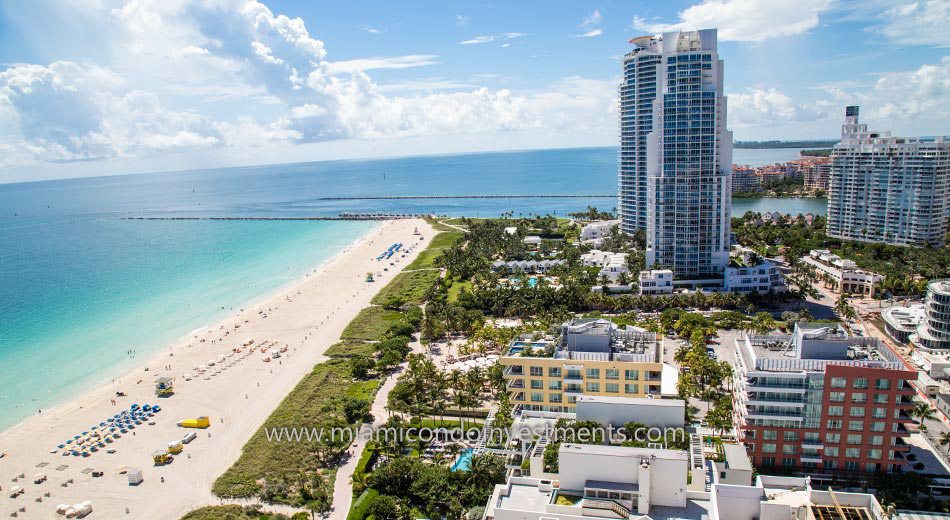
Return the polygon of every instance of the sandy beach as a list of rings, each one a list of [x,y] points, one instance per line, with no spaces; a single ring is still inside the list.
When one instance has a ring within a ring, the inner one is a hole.
[[[56,505],[92,501],[93,511],[89,518],[177,519],[193,508],[221,502],[210,493],[212,482],[238,458],[241,448],[288,392],[323,356],[325,349],[337,341],[344,327],[397,272],[414,259],[433,237],[433,229],[422,220],[387,221],[296,282],[165,349],[118,379],[26,420],[0,434],[0,489],[0,513],[5,518],[63,518],[55,512]],[[87,458],[51,453],[52,449],[134,404],[160,404],[162,411],[141,425]],[[198,435],[170,465],[153,467],[151,453],[192,431]],[[396,241],[415,248],[407,257],[380,262],[374,259]],[[156,398],[153,381],[160,376],[175,377],[175,394],[167,398]],[[175,426],[178,421],[203,415],[210,416],[211,426],[205,430],[188,430]],[[136,487],[129,486],[126,475],[116,472],[121,465],[141,469],[145,480]],[[265,362],[269,350],[287,348],[280,358]],[[366,272],[380,272],[388,268],[373,284],[365,281]],[[193,369],[207,364],[215,359],[215,366],[201,375]],[[231,350],[246,342],[253,337],[253,352],[246,346],[237,354]],[[34,485],[33,475],[44,473],[47,481]],[[23,495],[10,498],[13,486],[23,487]],[[102,477],[93,477],[93,472],[103,472]],[[412,235],[416,227],[422,236]],[[127,396],[116,397],[118,390]],[[225,355],[225,363],[216,362]]]

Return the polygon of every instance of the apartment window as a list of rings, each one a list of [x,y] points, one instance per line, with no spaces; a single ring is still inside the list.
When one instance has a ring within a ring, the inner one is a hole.
[[[543,402],[544,400],[544,396],[543,392],[531,392],[531,402]]]
[[[840,434],[836,433],[829,433],[825,434],[825,442],[831,444],[836,444],[840,442]]]
[[[848,430],[853,431],[863,431],[864,427],[864,422],[862,421],[849,421],[848,424]]]
[[[860,458],[861,454],[861,449],[859,448],[847,448],[846,450],[845,457],[851,459],[853,459]]]
[[[847,443],[853,445],[857,445],[862,444],[863,436],[859,434],[849,434],[847,437]]]
[[[576,369],[568,369],[565,377],[568,379],[573,379],[578,380],[583,379],[583,377],[580,370]]]
[[[886,408],[874,408],[873,411],[873,417],[876,418],[883,419],[887,417],[887,412]]]
[[[795,467],[797,463],[797,462],[796,458],[788,457],[786,457],[782,459],[782,465],[785,467]]]
[[[853,380],[853,388],[858,389],[868,389],[868,378],[864,377],[858,377]]]
[[[880,390],[889,390],[890,386],[890,380],[888,379],[876,379],[875,389]]]
[[[826,469],[830,470],[837,469],[837,461],[835,460],[825,460],[824,459],[823,464],[824,469]]]
[[[561,403],[562,401],[562,394],[558,393],[550,393],[549,396],[549,401],[553,403]]]
[[[605,372],[605,378],[609,380],[618,380],[619,378],[619,369],[606,369]]]
[[[785,431],[783,434],[783,440],[786,442],[797,441],[798,439],[798,433],[795,431]]]
[[[543,389],[543,380],[531,380],[530,383],[530,388],[533,389]]]
[[[562,381],[560,380],[550,380],[549,383],[549,390],[561,390],[562,388]]]
[[[826,429],[831,430],[841,430],[843,425],[843,421],[839,420],[828,420],[826,425]]]
[[[857,392],[851,394],[852,402],[861,404],[866,403],[867,398],[867,394],[863,392]]]
[[[843,415],[844,410],[843,406],[830,406],[828,408],[827,415],[834,417],[839,417]]]
[[[857,471],[858,467],[858,463],[855,461],[845,461],[845,470],[852,471]]]
[[[887,404],[888,402],[888,395],[886,394],[875,394],[874,397],[874,403],[877,404]],[[899,400],[900,396],[898,396]]]
[[[586,377],[590,379],[599,379],[600,377],[600,369],[598,368],[590,368],[586,369]]]
[[[806,432],[804,435],[804,442],[808,442],[817,443],[819,442],[819,433],[815,432]]]
[[[883,436],[879,435],[875,435],[871,437],[871,445],[878,446],[882,446],[883,444]]]
[[[598,382],[587,382],[586,384],[586,388],[587,392],[593,392],[595,393],[600,391],[600,386]]]
[[[831,377],[831,388],[846,388],[846,378],[840,377]]]
[[[773,457],[762,457],[762,465],[767,467],[774,466],[775,464],[775,458]]]
[[[828,457],[838,457],[839,455],[839,448],[835,446],[829,446],[824,448],[824,455]]]
[[[762,452],[765,453],[776,453],[776,444],[772,443],[763,443],[762,448]]]
[[[783,451],[782,449],[783,454],[793,454],[797,453],[796,446],[792,444],[786,444],[784,445],[783,446]]]
[[[874,432],[883,432],[885,431],[886,423],[883,421],[876,421],[871,423],[870,431]]]
[[[635,381],[639,379],[639,371],[637,370],[625,370],[625,379],[629,381]]]
[[[624,392],[628,394],[637,394],[639,393],[637,384],[625,384],[624,387]]]
[[[543,367],[535,366],[531,366],[529,370],[530,370],[530,376],[537,377],[543,377]]]
[[[562,369],[559,367],[549,367],[548,370],[548,377],[561,377],[562,373]]]
[[[829,397],[830,402],[840,403],[844,402],[845,396],[845,392],[830,392]]]
[[[615,383],[607,383],[606,382],[605,387],[607,393],[619,393],[619,384]]]
[[[567,397],[568,401],[568,404],[576,404],[576,396],[572,395],[568,395]]]
[[[864,417],[865,415],[865,408],[863,407],[851,407],[849,411],[850,416],[853,417]]]

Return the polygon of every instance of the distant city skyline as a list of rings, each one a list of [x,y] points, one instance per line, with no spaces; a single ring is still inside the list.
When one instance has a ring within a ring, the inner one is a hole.
[[[497,150],[616,145],[620,60],[632,47],[629,38],[681,29],[718,29],[720,57],[730,64],[723,93],[729,98],[729,127],[737,140],[826,139],[836,136],[842,107],[860,104],[866,122],[899,135],[944,135],[950,108],[944,101],[950,92],[950,2],[939,0],[852,1],[848,0],[681,0],[670,2],[552,2],[546,10],[518,3],[485,2],[432,5],[418,3],[320,4],[296,0],[148,1],[139,0],[30,1],[0,5],[0,182],[154,171],[353,158]]]

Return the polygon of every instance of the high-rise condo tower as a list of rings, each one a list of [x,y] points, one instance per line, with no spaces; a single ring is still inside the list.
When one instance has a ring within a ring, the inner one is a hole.
[[[646,263],[648,267],[671,268],[677,278],[701,278],[708,275],[721,275],[727,263],[730,244],[732,133],[726,129],[726,99],[723,95],[723,62],[718,59],[716,29],[665,33],[659,36],[644,36],[630,40],[636,48],[624,57],[624,77],[620,89],[619,208],[623,230],[629,233],[642,229],[646,231]]]

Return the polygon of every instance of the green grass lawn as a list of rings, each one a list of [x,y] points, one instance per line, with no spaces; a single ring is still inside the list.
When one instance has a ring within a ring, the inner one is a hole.
[[[403,272],[399,274],[394,278],[372,299],[372,303],[379,305],[383,305],[392,298],[397,298],[410,303],[422,304],[426,291],[435,283],[436,279],[440,276],[440,272],[436,270],[425,270],[421,271]]]
[[[366,341],[349,340],[345,340],[334,344],[327,349],[326,355],[330,357],[345,358],[361,356],[368,357],[372,356],[375,352],[375,348],[374,344]]]
[[[463,287],[467,289],[470,293],[472,289],[472,281],[466,281],[462,282],[458,281],[454,281],[452,286],[448,288],[447,295],[448,301],[453,303],[457,301],[460,293]]]
[[[276,517],[268,513],[261,513],[256,511],[252,508],[238,505],[223,505],[219,506],[207,506],[192,511],[183,516],[181,520],[268,520]]]
[[[397,322],[402,317],[402,313],[376,306],[372,306],[363,309],[347,326],[341,335],[341,339],[346,340],[353,340],[374,341],[379,339],[393,323]]]
[[[415,260],[406,267],[407,270],[429,268],[433,267],[433,262],[438,255],[444,250],[450,247],[460,238],[465,234],[459,231],[453,230],[439,233],[434,237],[430,244],[425,250],[421,251]]]
[[[315,452],[316,441],[300,440],[277,442],[268,440],[266,433],[269,429],[316,427],[334,418],[342,420],[341,399],[345,394],[371,398],[379,384],[377,380],[355,382],[350,378],[347,360],[334,359],[315,366],[311,373],[304,377],[271,414],[244,447],[240,459],[215,481],[212,490],[217,496],[232,497],[248,497],[259,496],[264,489],[264,482],[277,483],[283,482],[291,484],[300,481],[301,477],[318,473],[332,482],[335,471],[321,466]],[[289,491],[286,496],[275,497],[275,502],[294,503],[294,491]]]

